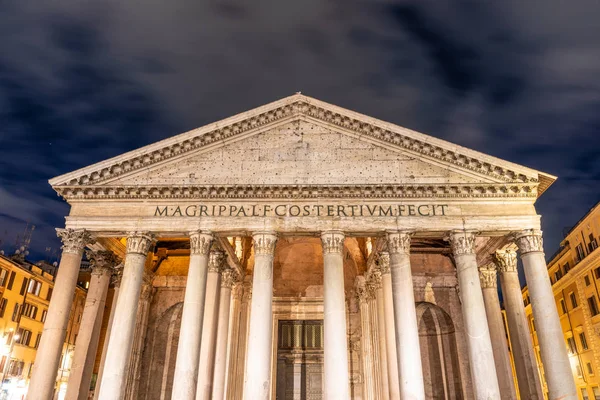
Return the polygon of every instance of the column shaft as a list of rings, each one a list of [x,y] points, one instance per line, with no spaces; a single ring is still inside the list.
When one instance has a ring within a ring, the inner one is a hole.
[[[493,351],[489,331],[474,247],[475,239],[474,232],[456,231],[451,234],[449,239],[451,243],[457,270],[464,322],[469,354],[469,359],[476,399],[501,399],[496,371]]]
[[[516,242],[521,253],[533,314],[535,321],[543,366],[548,387],[550,400],[574,400],[578,398],[565,343],[564,335],[562,330],[550,281],[544,257],[541,231],[535,230],[526,230],[516,235]]]
[[[121,284],[107,350],[106,365],[100,389],[99,400],[121,400],[124,395],[125,387],[126,370],[130,359],[141,287],[145,264],[148,252],[154,241],[154,236],[143,233],[132,233],[127,240],[127,250]]]
[[[201,400],[210,399],[212,391],[212,384],[214,373],[215,351],[218,325],[219,305],[219,300],[221,285],[221,272],[224,259],[224,252],[212,250],[210,255],[209,266],[206,287],[206,292],[205,311],[204,311],[202,336],[201,340],[196,399]]]
[[[517,400],[508,347],[508,343],[505,331],[497,289],[496,269],[494,265],[479,268],[480,274],[480,279],[482,287],[484,303],[493,351],[495,365],[500,392],[503,400]]]
[[[381,282],[377,287],[375,297],[376,295],[377,314],[378,346],[377,350],[379,354],[380,367],[382,386],[381,392],[384,399],[388,398],[390,392],[388,372],[387,352],[386,341],[386,335],[385,316],[384,303],[383,288],[382,290]]]
[[[231,324],[229,344],[229,350],[227,371],[226,398],[230,400],[234,398],[236,387],[236,374],[238,369],[237,362],[239,351],[239,347],[240,323],[242,311],[241,306],[242,308],[241,300],[243,292],[243,286],[240,282],[235,284],[232,290],[232,299],[233,303],[231,308],[232,312],[231,319]]]
[[[245,374],[243,399],[248,400],[269,400],[271,391],[271,367],[273,324],[272,306],[273,290],[273,260],[277,236],[273,233],[257,233],[253,235],[254,241],[255,263],[254,267],[252,293],[247,352],[247,367]]]
[[[213,238],[210,234],[193,231],[190,235],[190,256],[189,267],[183,306],[180,332],[174,376],[172,396],[173,399],[192,400],[196,399],[196,388],[197,384],[200,353],[200,348],[203,326],[204,305],[206,292],[209,256],[209,251]]]
[[[543,400],[543,394],[539,372],[533,348],[532,340],[527,322],[520,283],[517,271],[517,259],[516,252],[511,250],[496,251],[495,259],[500,273],[500,281],[507,319],[507,323],[510,334],[510,338],[520,396],[522,399]]]
[[[384,302],[386,346],[388,367],[389,395],[389,400],[400,400],[399,378],[398,369],[398,362],[395,337],[394,314],[392,290],[392,283],[391,279],[389,253],[383,251],[379,256],[379,261],[382,272],[382,286]]]
[[[98,400],[102,378],[106,360],[106,355],[110,338],[110,334],[112,327],[118,296],[121,275],[117,274],[115,277],[116,279],[112,300],[110,314],[105,335],[102,351],[98,374],[97,376],[93,399]]]
[[[409,251],[410,247],[410,235],[406,232],[388,232],[388,248],[390,256],[390,266],[395,326],[395,334],[399,377],[400,397],[404,399],[425,400],[423,373],[422,369],[419,337],[414,296],[412,276]]]
[[[359,276],[356,280],[356,289],[358,300],[360,305],[361,321],[361,339],[363,370],[363,398],[366,400],[374,400],[375,398],[374,383],[373,385],[374,372],[372,366],[372,346],[369,311],[369,303],[370,293],[366,286],[364,276]]]
[[[88,400],[90,386],[98,344],[99,335],[103,317],[105,304],[113,268],[119,261],[110,251],[99,251],[97,252],[88,252],[88,258],[93,266],[92,273],[82,317],[76,341],[73,359],[68,381],[65,399],[70,400]]]
[[[349,389],[348,350],[344,282],[343,259],[344,235],[340,232],[324,232],[321,236],[322,240],[324,263],[324,392],[324,398],[331,400],[346,400],[350,399]]]
[[[227,344],[229,337],[229,324],[231,300],[231,289],[235,279],[234,272],[230,269],[223,272],[219,303],[219,310],[215,362],[214,378],[212,394],[212,400],[224,400],[225,396],[226,371],[227,363]]]
[[[90,234],[86,230],[57,229],[57,234],[63,241],[63,251],[54,286],[53,295],[49,307],[33,369],[29,387],[36,390],[28,390],[27,400],[46,400],[53,397],[59,364],[75,290],[83,251],[84,247],[92,241]]]

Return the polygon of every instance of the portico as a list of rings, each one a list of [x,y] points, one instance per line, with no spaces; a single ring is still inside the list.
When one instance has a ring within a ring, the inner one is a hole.
[[[514,385],[504,385],[508,366],[499,362],[490,338],[499,338],[498,327],[480,283],[480,267],[498,262],[497,253],[518,247],[522,255],[534,311],[545,315],[538,332],[543,360],[552,398],[576,399],[566,352],[548,279],[543,273],[541,221],[534,208],[535,200],[556,178],[298,94],[276,102],[53,179],[51,186],[72,205],[63,235],[65,250],[56,284],[64,294],[74,291],[73,275],[84,248],[93,241],[124,259],[118,297],[114,308],[96,394],[98,399],[339,399],[514,398]],[[47,399],[58,362],[61,323],[67,302],[53,299],[47,320],[56,331],[43,337],[37,356],[46,362],[35,366],[32,380],[41,390],[29,393],[28,399]],[[141,308],[140,295],[144,273],[150,274],[151,301]],[[524,371],[517,385],[535,386],[535,379]],[[139,358],[130,356],[137,343],[140,349]],[[510,334],[530,337],[521,328]],[[128,379],[127,370],[140,371]],[[146,318],[135,318],[143,308]],[[522,371],[531,370],[530,358]],[[523,338],[522,352],[529,354]],[[141,328],[146,335],[134,335]]]

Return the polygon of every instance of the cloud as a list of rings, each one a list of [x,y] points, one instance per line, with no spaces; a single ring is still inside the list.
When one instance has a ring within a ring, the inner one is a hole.
[[[300,91],[317,98],[559,176],[559,180],[540,200],[537,207],[543,214],[547,250],[558,246],[563,226],[571,225],[597,201],[600,165],[596,160],[599,150],[600,62],[598,13],[600,4],[594,0],[530,2],[511,0],[501,2],[377,1],[286,2],[264,1],[249,3],[232,0],[209,2],[182,0],[174,2],[101,1],[91,4],[70,0],[35,4],[19,2],[4,5],[0,17],[0,139],[0,185],[11,196],[1,210],[0,222],[21,220],[23,212],[50,217],[51,223],[60,225],[66,211],[47,184],[46,179]],[[14,198],[35,199],[23,211]]]

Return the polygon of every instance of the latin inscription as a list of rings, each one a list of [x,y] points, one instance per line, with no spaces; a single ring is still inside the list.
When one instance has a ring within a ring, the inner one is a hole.
[[[362,204],[332,205],[323,204],[305,205],[276,204],[272,205],[255,204],[247,205],[178,205],[156,206],[154,216],[159,217],[413,217],[426,217],[445,216],[448,208],[446,204],[405,204],[383,205],[366,205]]]

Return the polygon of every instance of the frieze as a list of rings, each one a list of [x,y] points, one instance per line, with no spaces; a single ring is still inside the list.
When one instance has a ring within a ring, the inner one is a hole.
[[[88,185],[100,183],[135,171],[146,169],[150,166],[191,152],[210,145],[221,143],[229,138],[260,129],[283,120],[291,120],[302,115],[343,129],[354,134],[371,138],[428,158],[444,162],[491,178],[508,182],[539,182],[536,176],[528,176],[498,165],[489,160],[478,159],[473,156],[462,154],[454,149],[446,148],[428,142],[425,136],[421,139],[381,127],[373,120],[360,120],[337,107],[328,110],[326,104],[319,106],[317,101],[298,95],[293,100],[274,108],[234,122],[216,125],[213,130],[199,129],[195,135],[193,131],[165,141],[162,147],[158,144],[152,147],[145,153],[133,155],[125,159],[113,162],[113,164],[102,163],[96,170],[68,180],[65,185]]]
[[[155,185],[115,186],[55,186],[57,193],[66,199],[225,199],[303,199],[326,198],[359,198],[382,199],[443,198],[536,198],[538,194],[536,185],[519,183],[509,184],[489,184],[407,185],[390,184],[386,185],[216,185],[169,185],[159,186]]]

